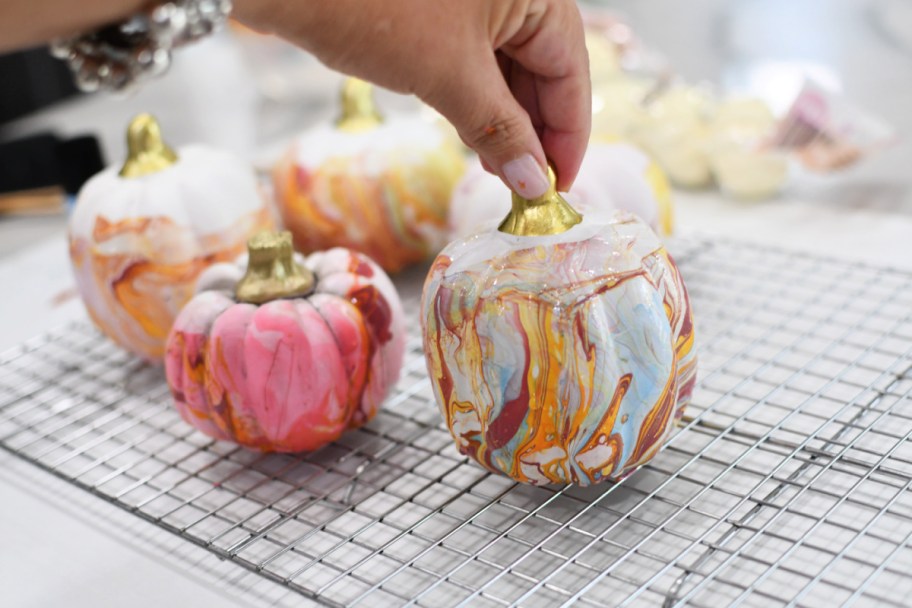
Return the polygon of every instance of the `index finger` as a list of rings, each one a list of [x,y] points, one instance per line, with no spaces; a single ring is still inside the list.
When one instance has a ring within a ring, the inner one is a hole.
[[[534,107],[536,122],[540,122],[541,141],[546,154],[557,170],[558,189],[567,190],[576,177],[588,144],[591,128],[591,86],[588,60],[581,17],[575,2],[566,0],[551,0],[543,12],[527,21],[519,31],[503,48],[503,52],[515,60],[529,73],[525,83],[514,91],[520,104],[531,111]]]

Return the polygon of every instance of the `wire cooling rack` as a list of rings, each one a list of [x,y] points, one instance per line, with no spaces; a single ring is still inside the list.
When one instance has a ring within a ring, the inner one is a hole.
[[[404,374],[375,422],[310,455],[263,455],[209,440],[182,422],[172,407],[160,370],[139,364],[83,324],[67,326],[0,357],[0,447],[211,552],[330,606],[522,606],[526,607],[632,605],[757,606],[910,605],[912,585],[912,275],[724,241],[677,241],[672,248],[688,283],[698,325],[700,380],[682,428],[658,457],[622,483],[587,488],[522,486],[483,471],[457,453],[434,405],[416,332],[410,336]]]

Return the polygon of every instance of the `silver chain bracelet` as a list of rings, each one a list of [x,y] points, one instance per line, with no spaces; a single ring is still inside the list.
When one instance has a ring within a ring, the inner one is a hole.
[[[232,0],[177,0],[155,6],[122,22],[109,25],[89,33],[54,41],[50,48],[54,56],[67,62],[80,89],[87,92],[102,89],[119,91],[166,71],[170,67],[172,50],[197,40],[219,29],[227,19],[232,7]]]

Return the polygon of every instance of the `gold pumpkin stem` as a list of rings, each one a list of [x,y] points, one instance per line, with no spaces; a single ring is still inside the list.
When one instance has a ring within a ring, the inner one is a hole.
[[[556,175],[550,166],[548,170],[549,188],[542,196],[532,199],[526,199],[515,193],[512,194],[512,209],[499,226],[499,231],[518,236],[539,236],[559,234],[565,232],[582,221],[582,217],[558,192],[556,188]]]
[[[140,114],[131,121],[127,131],[128,157],[120,172],[120,177],[131,178],[136,178],[156,173],[165,169],[176,163],[178,158],[175,152],[163,141],[159,124],[155,118],[149,114]]]
[[[351,133],[356,133],[374,129],[383,122],[383,118],[375,106],[373,98],[373,88],[370,83],[356,78],[347,78],[343,85],[341,93],[341,115],[336,124],[338,129]]]
[[[248,241],[249,260],[245,275],[237,285],[235,294],[238,301],[255,304],[260,304],[277,299],[300,297],[310,294],[315,286],[315,277],[310,270],[296,263],[293,258],[292,235],[289,231],[277,232],[264,231],[255,235]]]

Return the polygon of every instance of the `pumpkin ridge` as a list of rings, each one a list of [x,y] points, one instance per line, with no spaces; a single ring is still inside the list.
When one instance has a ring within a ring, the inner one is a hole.
[[[603,359],[622,360],[615,333],[610,330],[612,323],[602,299],[609,291],[640,275],[629,273],[621,280],[607,280],[609,275],[602,273],[592,284],[602,284],[596,291],[574,301],[568,306],[568,313],[575,311],[577,334],[586,353],[586,359],[590,364],[588,393],[584,409],[582,419],[586,418],[593,409],[593,400],[597,391],[598,351],[604,352]],[[612,470],[598,479],[605,478],[623,465],[623,439],[619,432],[612,433],[624,398],[629,392],[633,384],[633,375],[628,372],[617,380],[608,406],[583,446],[574,449],[573,445],[581,431],[582,423],[569,419],[573,412],[568,412],[568,424],[573,430],[573,435],[566,443],[567,454],[572,456],[568,463],[575,476],[577,466],[593,484],[598,482],[580,461],[580,456],[595,447],[600,436],[604,436],[612,448]],[[602,330],[595,341],[591,342],[588,329],[591,325],[600,326]],[[601,342],[601,349],[597,348],[593,342]]]
[[[221,393],[223,398],[217,403],[210,402],[211,413],[215,415],[215,420],[222,421],[226,435],[232,437],[238,435],[238,428],[235,422],[234,416],[235,412],[230,399],[223,385]],[[206,352],[209,351],[210,344],[215,353],[216,364],[220,365],[224,365],[224,357],[220,338],[216,337],[215,340],[208,340]],[[213,374],[207,374],[214,382],[216,381]],[[210,356],[206,356],[207,360],[213,358]],[[208,331],[206,335],[210,335]]]
[[[208,351],[211,329],[218,316],[205,316],[200,332],[186,333],[181,327],[184,318],[196,314],[196,309],[209,304],[199,300],[192,300],[179,317],[171,333],[176,339],[178,353],[175,370],[172,364],[173,358],[169,357],[166,363],[166,373],[172,388],[177,384],[183,397],[179,404],[178,410],[184,420],[193,424],[191,416],[203,419],[209,418],[215,412],[206,385],[208,358]],[[188,385],[193,387],[195,392],[199,394],[202,401],[197,408],[187,399],[189,392],[183,389]],[[221,440],[229,437],[224,427],[215,420],[213,424]],[[178,373],[178,379],[171,378],[174,373]],[[188,337],[195,339],[188,342]],[[223,305],[220,301],[217,306]]]
[[[354,420],[354,413],[360,408],[369,377],[370,371],[370,358],[365,368],[363,376],[359,378],[349,377],[350,388],[347,402],[345,417],[349,429],[355,427]],[[337,303],[341,306],[349,306],[357,313],[361,322],[356,325],[362,330],[364,338],[363,344],[369,344],[371,338],[367,335],[363,316],[360,311],[349,302],[337,296],[330,294],[325,294],[327,298],[332,298],[331,302]],[[335,342],[338,352],[342,353],[342,345],[335,327],[325,316],[320,306],[313,305],[314,309],[323,321]]]
[[[388,310],[387,323],[385,327],[386,333],[379,337],[375,323],[375,316],[366,314],[362,307],[363,301],[356,295],[367,289],[371,291],[374,298],[378,299],[387,304],[382,294],[372,285],[367,285],[359,288],[356,292],[350,294],[350,301],[359,313],[364,321],[363,325],[368,336],[366,358],[369,363],[366,369],[365,378],[358,399],[359,406],[363,405],[364,395],[374,379],[374,362],[376,358],[380,378],[385,377],[386,366],[387,362],[379,356],[380,346],[391,340],[390,326],[392,322],[392,311]]]
[[[279,355],[284,348],[294,355],[295,350],[288,345],[287,336],[282,334],[273,347],[268,369],[264,375],[262,402],[262,409],[271,415],[268,394],[273,385],[271,379],[275,377],[276,366],[280,359]],[[273,312],[272,308],[283,308],[292,313],[294,320],[293,324],[296,328],[300,328],[302,319],[295,305],[289,300],[274,300],[259,306],[251,319],[250,325],[259,331],[256,321],[260,316],[277,316],[281,314],[278,310]],[[289,382],[282,383],[283,393],[283,399],[273,398],[273,406],[281,409],[281,415],[273,422],[271,430],[261,423],[264,438],[272,442],[281,442],[280,432],[286,419],[289,408],[281,406],[288,403]],[[295,357],[289,355],[290,363],[288,367],[292,372],[296,370]]]
[[[237,303],[226,297],[232,304],[211,318],[210,323],[205,332],[208,341],[212,346],[207,344],[205,352],[207,359],[206,372],[211,382],[218,383],[221,388],[222,398],[218,406],[214,406],[213,413],[218,415],[218,419],[223,421],[228,437],[251,436],[252,431],[249,417],[241,416],[235,403],[231,400],[229,388],[220,376],[219,370],[226,370],[230,368],[227,361],[224,344],[225,337],[222,331],[222,326],[227,315],[241,314],[247,310],[246,305]],[[242,375],[246,373],[243,359],[241,357]],[[244,333],[249,323],[249,317],[245,317]],[[234,375],[225,373],[231,380]],[[246,397],[242,393],[241,400]]]
[[[603,437],[607,437],[609,442],[611,437],[619,434],[610,432],[613,428],[622,403],[631,385],[633,378],[633,374],[628,372],[621,377],[615,386],[615,390],[608,407],[599,422],[595,425],[593,434],[581,448],[575,451],[574,459],[581,470],[585,472],[590,481],[596,481],[592,471],[588,471],[584,465],[578,461],[578,456],[595,448]],[[618,451],[612,453],[611,470],[600,476],[608,478],[623,463],[619,462],[622,452]],[[623,442],[619,436],[616,441]]]
[[[289,352],[289,357],[291,361],[289,367],[296,372],[297,368],[296,363],[298,362],[297,351],[292,345],[288,344],[288,340],[284,336],[279,339],[274,351],[275,355],[272,359],[272,363],[267,374],[267,378],[272,378],[276,364],[283,349]],[[271,439],[274,441],[280,441],[280,429],[285,428],[285,423],[288,418],[290,407],[288,407],[289,383],[285,382],[283,386],[282,398],[276,401],[284,406],[278,406],[281,411],[275,426],[275,431]],[[296,320],[300,321],[300,317]]]
[[[638,465],[652,453],[661,447],[662,440],[670,428],[669,424],[676,409],[677,389],[677,364],[674,360],[661,397],[647,415],[640,429],[634,451],[628,460],[634,466]]]
[[[191,393],[205,385],[209,395],[204,407],[184,419],[210,436],[231,439],[244,446],[267,451],[293,452],[315,450],[338,438],[345,429],[360,426],[374,415],[399,369],[396,359],[404,349],[401,305],[389,279],[365,257],[340,248],[336,253],[324,252],[308,258],[304,263],[320,271],[319,278],[322,289],[304,296],[272,300],[260,305],[236,302],[227,295],[226,279],[238,281],[240,277],[219,270],[197,297],[201,307],[189,306],[199,319],[182,318],[177,328],[187,330],[187,337],[201,343],[184,357],[188,374],[196,374],[191,382],[168,376],[179,409],[186,397],[177,382],[184,382]],[[340,266],[351,270],[327,284],[323,269],[333,271]],[[376,335],[384,327],[388,327],[392,338],[381,347]],[[169,348],[177,348],[184,337],[175,334]],[[174,367],[176,353],[168,352],[167,365]],[[394,319],[383,323],[383,309]],[[228,302],[227,311],[211,303]],[[196,358],[195,369],[187,363]],[[197,334],[201,325],[207,334]]]
[[[527,347],[525,359],[529,362],[535,361],[538,368],[538,380],[527,371],[523,375],[524,383],[529,386],[527,408],[523,423],[526,428],[526,437],[515,445],[513,462],[514,471],[528,453],[543,453],[541,447],[549,445],[549,437],[553,437],[553,443],[566,453],[566,445],[563,439],[564,433],[559,424],[560,414],[564,409],[557,391],[561,383],[562,362],[560,356],[564,348],[564,338],[554,327],[560,322],[559,313],[556,319],[554,309],[536,305],[531,312],[524,307],[515,306],[519,333],[525,336],[532,332],[538,345],[536,354]],[[537,464],[536,468],[548,479],[555,481],[553,461]],[[531,348],[532,339],[527,337],[524,344]],[[564,469],[563,459],[558,459],[558,467]],[[530,332],[527,327],[536,329]]]

